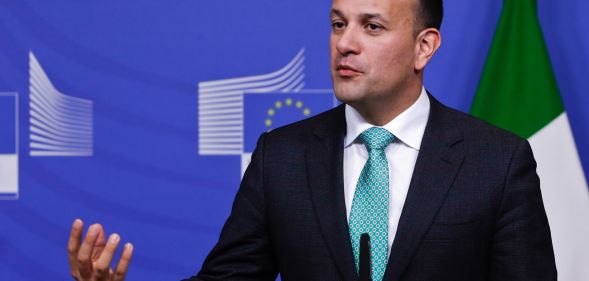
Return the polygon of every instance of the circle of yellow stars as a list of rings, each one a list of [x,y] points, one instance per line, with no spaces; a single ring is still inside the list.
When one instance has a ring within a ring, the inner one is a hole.
[[[278,110],[284,107],[290,107],[294,105],[297,109],[301,109],[304,116],[308,116],[311,114],[311,110],[309,108],[305,107],[304,106],[303,102],[299,100],[295,102],[291,98],[287,98],[284,100],[277,100],[274,104],[274,106],[268,109],[267,114],[268,116],[265,121],[265,126],[268,127],[272,126],[273,123],[272,118],[276,115],[277,111]]]

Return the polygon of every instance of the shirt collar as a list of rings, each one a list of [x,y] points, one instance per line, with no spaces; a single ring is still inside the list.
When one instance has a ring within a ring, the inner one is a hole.
[[[403,143],[417,150],[419,150],[429,115],[430,107],[430,102],[424,86],[418,99],[407,109],[391,121],[382,127],[390,132]],[[346,104],[345,107],[345,114],[347,131],[344,141],[344,147],[350,146],[358,137],[361,133],[367,129],[376,126],[367,122],[357,110]]]

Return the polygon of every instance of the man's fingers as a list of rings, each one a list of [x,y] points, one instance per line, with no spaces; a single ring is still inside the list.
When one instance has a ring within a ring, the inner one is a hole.
[[[110,265],[120,240],[119,234],[111,234],[100,256],[94,265],[95,273],[96,271],[96,276],[98,280],[106,280],[109,275]]]
[[[80,273],[83,276],[90,276],[92,271],[92,265],[91,256],[94,246],[102,227],[98,223],[90,226],[84,240],[81,245],[78,252],[77,258],[77,262],[79,267]]]
[[[106,236],[105,232],[103,228],[100,228],[99,231],[97,239],[94,245],[94,248],[91,257],[93,261],[96,261],[101,255],[104,248],[106,244]]]
[[[113,281],[123,281],[125,278],[128,268],[133,252],[133,246],[131,243],[127,243],[124,247],[123,252],[114,272],[114,276]]]
[[[112,234],[106,242],[103,227],[99,224],[94,224],[89,227],[83,241],[80,244],[83,230],[83,221],[77,218],[72,226],[68,243],[68,253],[72,275],[84,278],[91,278],[94,280],[105,280],[124,281],[133,252],[133,248],[132,244],[128,243],[124,246],[123,252],[114,272],[110,267],[120,240],[119,234]]]
[[[78,251],[80,247],[80,240],[82,235],[83,229],[83,223],[80,219],[76,219],[73,224],[71,229],[70,236],[68,242],[67,248],[70,265],[72,268],[75,264],[75,260],[77,256]]]

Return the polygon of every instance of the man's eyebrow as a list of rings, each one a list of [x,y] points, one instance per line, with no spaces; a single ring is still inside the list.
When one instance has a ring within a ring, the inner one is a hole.
[[[345,19],[345,17],[341,11],[336,9],[331,9],[330,13],[330,17],[334,17],[335,16]]]
[[[386,23],[390,22],[384,17],[381,14],[377,13],[366,13],[359,16],[364,20],[372,20],[374,19],[382,21],[385,23]]]
[[[363,21],[376,19],[377,20],[383,21],[384,23],[388,23],[389,21],[379,13],[365,13],[360,15],[360,17]],[[346,18],[340,10],[336,9],[331,9],[330,13],[330,17],[334,17],[335,16],[339,17],[343,19],[347,19]]]

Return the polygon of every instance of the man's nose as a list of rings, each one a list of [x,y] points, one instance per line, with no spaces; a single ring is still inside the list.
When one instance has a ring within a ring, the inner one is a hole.
[[[360,52],[359,35],[356,30],[356,28],[352,26],[348,26],[340,35],[336,43],[336,48],[338,52],[342,55],[346,56],[352,54],[359,54]]]

